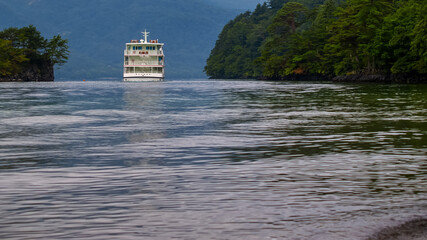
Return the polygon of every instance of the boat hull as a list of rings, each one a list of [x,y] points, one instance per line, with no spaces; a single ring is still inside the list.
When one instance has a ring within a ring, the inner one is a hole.
[[[146,74],[148,73],[142,74],[139,73],[135,74],[124,74],[123,81],[128,82],[142,82],[159,81],[164,81],[164,75],[162,74]]]
[[[164,81],[164,78],[160,77],[124,77],[123,80],[125,82],[155,82]]]

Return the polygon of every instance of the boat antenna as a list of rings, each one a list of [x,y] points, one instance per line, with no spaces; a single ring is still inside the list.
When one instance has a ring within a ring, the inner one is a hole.
[[[147,43],[147,38],[149,34],[150,33],[146,31],[146,28],[144,32],[141,33],[144,35],[145,39],[145,43]]]

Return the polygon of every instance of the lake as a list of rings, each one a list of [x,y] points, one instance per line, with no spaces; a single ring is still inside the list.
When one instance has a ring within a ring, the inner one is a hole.
[[[427,215],[427,85],[338,84],[318,82],[290,82],[199,80],[173,80],[157,83],[125,83],[118,81],[103,81],[36,83],[0,83],[0,239],[282,239],[363,239],[382,228]]]

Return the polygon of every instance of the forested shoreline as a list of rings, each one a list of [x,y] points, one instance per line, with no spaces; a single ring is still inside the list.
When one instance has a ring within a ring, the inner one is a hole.
[[[224,27],[208,60],[204,71],[212,78],[240,79],[286,79],[295,80],[318,79],[332,79],[339,81],[422,82],[426,82],[427,66],[427,14],[427,6],[423,0],[349,0],[345,1],[329,0],[270,0],[262,5],[258,5],[254,11],[242,13]]]
[[[24,81],[54,81],[54,65],[61,65],[65,63],[68,58],[69,51],[68,50],[67,40],[63,39],[58,35],[49,40],[41,36],[41,34],[34,26],[30,26],[21,28],[7,28],[0,32],[0,81],[6,82],[13,81],[21,82]]]

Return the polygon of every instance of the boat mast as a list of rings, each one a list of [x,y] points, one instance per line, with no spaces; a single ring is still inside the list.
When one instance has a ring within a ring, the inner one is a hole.
[[[146,31],[146,28],[144,32],[141,33],[143,34],[145,39],[145,43],[147,43],[147,39],[149,34],[150,33]]]

